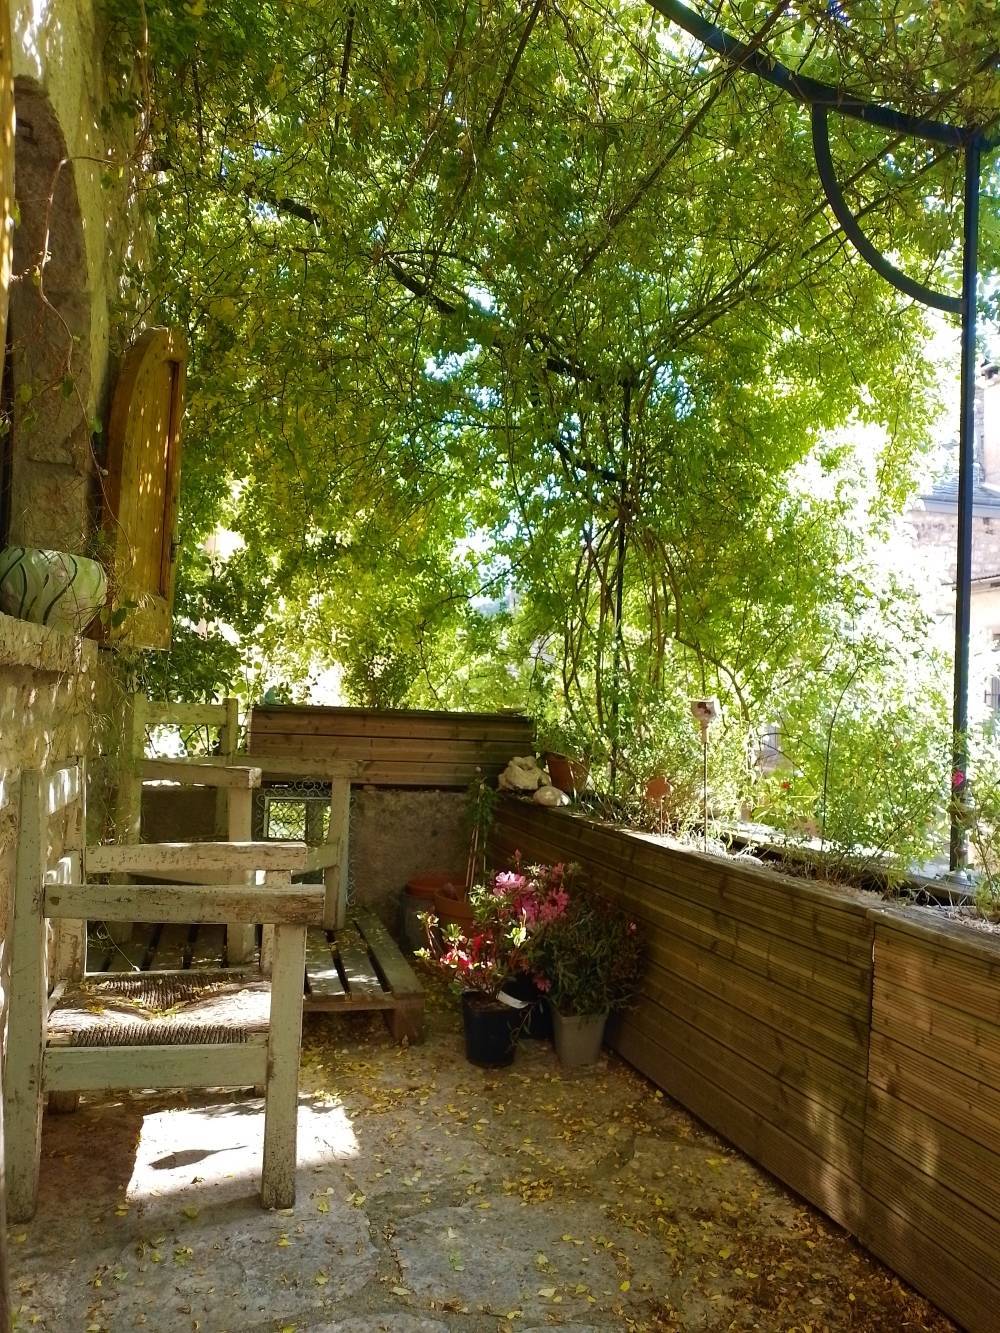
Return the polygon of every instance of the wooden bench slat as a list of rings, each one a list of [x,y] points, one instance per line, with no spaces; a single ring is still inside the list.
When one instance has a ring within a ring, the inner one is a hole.
[[[335,962],[333,948],[327,939],[325,929],[312,929],[307,933],[306,954],[306,972],[310,996],[327,999],[342,999],[346,997],[346,991]]]
[[[154,923],[138,923],[129,940],[122,943],[113,943],[105,970],[110,973],[131,972],[142,968],[156,928]]]
[[[368,946],[377,967],[389,988],[394,994],[402,997],[422,994],[422,987],[413,969],[405,959],[383,924],[372,911],[359,910],[354,913],[354,919]]]
[[[190,926],[185,923],[169,923],[163,925],[159,932],[148,970],[157,972],[178,970],[185,968],[185,960],[189,955],[189,944]]]
[[[385,992],[374,966],[366,951],[357,945],[342,942],[338,940],[336,945],[351,996],[366,1000],[383,997]]]
[[[192,970],[214,970],[221,967],[226,945],[226,936],[225,927],[215,923],[202,923],[195,926],[195,938],[189,946],[190,954],[188,967]]]

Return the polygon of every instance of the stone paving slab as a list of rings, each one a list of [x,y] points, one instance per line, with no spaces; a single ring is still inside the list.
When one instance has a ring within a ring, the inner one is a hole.
[[[395,1047],[378,1019],[318,1016],[307,1019],[300,1086],[298,1198],[294,1210],[264,1213],[257,1203],[263,1122],[262,1101],[248,1094],[133,1095],[86,1101],[76,1115],[46,1117],[38,1215],[30,1225],[10,1228],[17,1333],[131,1333],[486,1333],[607,1333],[612,1330],[688,1333],[882,1333],[910,1327],[941,1333],[953,1327],[825,1220],[705,1129],[613,1056],[585,1071],[563,1074],[550,1047],[526,1042],[510,1070],[484,1072],[465,1063],[454,1004],[432,990],[427,1044],[413,1049]]]

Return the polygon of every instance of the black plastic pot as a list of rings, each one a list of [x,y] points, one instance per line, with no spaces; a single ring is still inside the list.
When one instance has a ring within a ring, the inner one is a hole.
[[[523,1021],[523,1012],[475,991],[465,991],[462,995],[462,1006],[466,1053],[468,1061],[482,1067],[500,1067],[510,1065],[514,1058],[518,1033]]]
[[[506,993],[525,1002],[530,1006],[522,1018],[521,1036],[539,1040],[553,1040],[553,1021],[548,1000],[530,976],[520,975],[506,982],[503,988]]]

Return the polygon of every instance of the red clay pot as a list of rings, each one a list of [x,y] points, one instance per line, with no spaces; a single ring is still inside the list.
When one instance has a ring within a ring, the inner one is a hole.
[[[573,759],[563,754],[547,752],[545,758],[547,769],[553,785],[568,795],[572,796],[586,788],[590,770],[589,761],[582,759]]]
[[[427,899],[430,905],[438,892],[452,887],[457,894],[462,891],[465,878],[464,872],[435,870],[418,873],[406,882],[406,891],[414,897]]]
[[[659,806],[663,802],[669,800],[673,790],[672,783],[664,776],[660,775],[650,778],[646,784],[645,791],[647,801],[655,806]]]
[[[457,925],[465,935],[470,931],[474,923],[472,905],[464,895],[456,896],[456,892],[449,892],[450,886],[434,894],[434,909],[443,930],[452,925]]]

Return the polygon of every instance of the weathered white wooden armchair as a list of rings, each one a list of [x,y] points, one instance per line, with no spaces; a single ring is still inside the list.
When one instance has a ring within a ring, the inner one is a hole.
[[[323,918],[323,886],[291,886],[291,869],[300,866],[306,849],[301,843],[235,843],[147,844],[95,848],[52,866],[49,857],[49,819],[68,809],[78,822],[84,819],[82,765],[74,763],[52,771],[25,769],[20,778],[20,827],[17,847],[5,1079],[7,1206],[11,1220],[26,1220],[34,1211],[38,1180],[43,1100],[47,1091],[71,1106],[80,1090],[264,1086],[265,1114],[261,1199],[265,1207],[291,1207],[295,1193],[297,1097],[306,929]],[[62,980],[49,995],[47,955],[48,920],[78,935],[86,919],[194,923],[263,922],[274,926],[271,980],[235,969],[119,974],[84,974]],[[86,882],[87,859],[93,873],[216,872],[225,883],[189,885]],[[253,870],[263,883],[231,882]],[[69,841],[82,848],[80,830]]]

